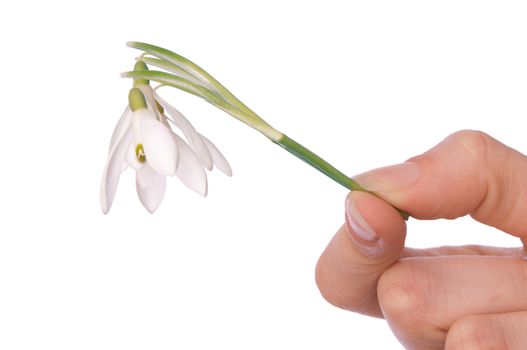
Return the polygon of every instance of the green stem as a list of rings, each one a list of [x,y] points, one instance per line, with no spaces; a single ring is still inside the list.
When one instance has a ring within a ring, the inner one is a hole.
[[[367,191],[355,181],[347,176],[329,163],[308,149],[286,135],[283,135],[283,137],[275,143],[279,145],[295,156],[317,169],[341,185],[350,190]]]
[[[291,138],[284,134],[278,141],[273,141],[303,161],[312,166],[321,172],[346,188],[351,191],[361,191],[374,194],[363,187],[355,181],[347,176],[322,158]],[[402,217],[406,220],[409,218],[409,214],[401,210],[394,208],[398,210]]]
[[[243,112],[253,116],[259,118],[253,111],[237,98],[232,93],[210,74],[198,65],[184,57],[176,53],[158,46],[139,42],[128,42],[127,46],[141,50],[168,62],[180,67],[184,71],[204,82],[208,84],[213,88],[228,101]]]
[[[229,90],[202,68],[191,61],[180,55],[160,47],[141,42],[129,42],[128,46],[138,49],[157,58],[148,58],[143,56],[141,59],[151,64],[176,73],[176,75],[158,71],[136,70],[124,73],[124,77],[138,78],[151,80],[177,88],[202,98],[262,133],[272,141],[351,191],[356,190],[371,193],[356,182],[314,153],[297,142],[275,129],[232,94]],[[408,213],[397,209],[404,219],[408,219]]]

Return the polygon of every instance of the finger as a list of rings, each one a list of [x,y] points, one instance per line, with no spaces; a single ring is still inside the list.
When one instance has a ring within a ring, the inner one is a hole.
[[[521,350],[527,348],[527,311],[519,311],[515,312],[486,315],[475,315],[463,317],[455,322],[451,327],[448,332],[446,340],[445,349],[449,350],[496,349]]]
[[[375,192],[397,207],[408,212],[414,217],[423,219],[454,218],[470,214],[477,220],[505,231],[519,237],[527,237],[527,203],[524,199],[527,195],[527,157],[481,132],[473,131],[461,131],[450,136],[430,150],[402,164],[378,169],[356,176],[356,180],[368,189]]]
[[[431,248],[421,249],[405,247],[403,252],[400,258],[415,257],[433,257],[444,256],[467,255],[501,256],[516,257],[521,257],[525,255],[524,247],[512,247],[514,248],[499,247],[476,245],[466,245],[464,246],[444,246]]]
[[[317,284],[322,294],[330,303],[342,308],[378,317],[382,316],[377,299],[376,291],[378,279],[385,269],[398,260],[403,249],[406,230],[405,222],[394,208],[384,201],[370,194],[361,192],[351,192],[346,201],[346,224],[341,227],[322,254],[316,268],[316,278]]]
[[[490,256],[474,256],[460,256],[407,258],[394,265],[381,276],[378,285],[378,298],[384,315],[397,336],[404,343],[416,348],[441,347],[444,342],[446,331],[458,319],[466,315],[510,312],[517,310],[527,310],[527,260],[519,258]]]

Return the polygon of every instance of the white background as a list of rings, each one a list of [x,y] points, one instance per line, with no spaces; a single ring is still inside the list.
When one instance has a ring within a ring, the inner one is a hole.
[[[112,211],[105,217],[99,207],[99,184],[113,127],[125,105],[130,83],[117,75],[131,68],[137,52],[124,46],[127,40],[145,41],[170,48],[201,64],[269,122],[328,159],[351,175],[379,166],[400,162],[425,150],[459,128],[482,129],[511,146],[527,153],[524,121],[527,114],[527,8],[523,1],[188,1],[64,2],[50,0],[9,2],[0,11],[1,52],[0,117],[0,349],[400,349],[385,322],[335,309],[321,298],[314,281],[314,268],[319,255],[343,219],[345,190],[235,120],[194,97],[174,92],[165,93],[229,158],[235,174],[230,179],[215,171],[209,177],[209,197],[203,200],[172,178],[160,210],[151,216],[136,199],[133,172],[124,172]],[[421,247],[448,244],[479,243],[495,245],[518,245],[517,240],[463,218],[457,221],[409,222],[408,245]]]

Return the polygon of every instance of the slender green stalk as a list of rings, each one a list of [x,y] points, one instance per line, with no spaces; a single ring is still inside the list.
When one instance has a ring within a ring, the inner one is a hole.
[[[128,46],[141,50],[157,58],[151,58],[143,56],[138,59],[164,69],[173,72],[174,74],[158,71],[137,70],[130,72],[123,73],[123,77],[155,81],[185,91],[201,98],[257,130],[292,154],[320,171],[335,181],[351,191],[359,191],[370,192],[313,152],[274,128],[238,99],[226,88],[207,72],[196,64],[180,55],[160,47],[144,43],[134,42],[129,42]],[[408,213],[398,210],[404,219],[408,219]]]
[[[329,163],[316,154],[294,140],[284,134],[282,138],[275,142],[289,152],[315,168],[346,188],[350,190],[367,191],[355,181],[347,176]]]
[[[126,44],[130,47],[138,49],[164,60],[165,60],[183,69],[193,76],[209,85],[222,95],[229,101],[238,108],[242,110],[249,115],[257,118],[261,118],[231,93],[231,92],[205,70],[193,62],[182,56],[169,50],[150,44],[138,42],[129,42]]]
[[[180,67],[172,63],[165,60],[154,57],[142,56],[136,59],[149,65],[158,67],[193,82],[196,84],[201,85],[202,83],[200,80],[190,74]]]
[[[223,99],[204,87],[180,76],[159,71],[142,71],[134,70],[136,71],[125,72],[121,74],[122,77],[138,79],[145,79],[155,81],[163,84],[172,86],[176,88],[197,96],[209,101],[216,103],[221,103]]]
[[[358,183],[346,175],[316,154],[297,142],[284,134],[280,140],[274,142],[284,148],[289,152],[321,172],[346,188],[351,191],[361,191],[374,194],[363,187]],[[405,220],[409,219],[409,214],[396,208]]]

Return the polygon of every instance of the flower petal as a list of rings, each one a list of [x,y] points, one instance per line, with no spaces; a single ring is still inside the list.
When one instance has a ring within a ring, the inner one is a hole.
[[[159,175],[152,167],[147,164],[146,165],[137,171],[136,172],[136,176],[137,184],[141,186],[141,187],[145,189],[151,187],[157,175]],[[160,175],[163,176],[164,178],[164,175]]]
[[[214,167],[215,167],[222,172],[228,176],[232,176],[232,170],[228,162],[221,152],[218,149],[209,139],[202,135],[201,136],[203,140],[207,146],[210,152],[211,156],[213,160]]]
[[[124,172],[128,167],[129,166],[126,161],[124,161],[122,167],[121,172]]]
[[[189,145],[198,157],[203,166],[211,171],[213,163],[211,155],[201,136],[187,119],[174,107],[162,99],[158,94],[154,92],[154,97],[168,113],[171,118],[170,119],[174,124],[174,125],[180,129],[188,142]]]
[[[177,146],[170,129],[166,127],[163,123],[155,119],[153,115],[145,109],[141,109],[134,112],[139,114],[133,116],[138,118],[139,130],[139,139],[143,146],[147,162],[154,170],[163,175],[168,175],[172,176],[176,173],[178,154]]]
[[[151,86],[149,85],[142,84],[137,87],[141,90],[141,91],[145,97],[145,99],[147,103],[147,107],[150,112],[151,113],[155,116],[157,120],[161,120],[160,112],[159,111],[157,107],[156,102],[154,98],[154,92]]]
[[[185,186],[203,196],[204,198],[207,194],[207,176],[199,160],[195,154],[182,138],[175,134],[173,136],[178,145],[179,155],[179,160],[176,175]]]
[[[114,129],[111,139],[109,147],[109,154],[115,145],[117,140],[122,136],[131,122],[132,111],[130,110],[129,106],[127,106],[124,111],[117,123]]]
[[[166,188],[166,177],[156,172],[149,166],[146,166],[136,172],[136,189],[140,200],[143,205],[150,213],[154,213],[159,206],[164,196]],[[148,187],[143,187],[142,185],[147,178],[150,183]]]
[[[121,136],[116,139],[115,146],[111,149],[103,174],[101,185],[100,199],[101,201],[101,207],[104,214],[108,213],[111,207],[117,188],[121,172],[122,172],[125,154],[132,139],[132,130],[130,126]]]

